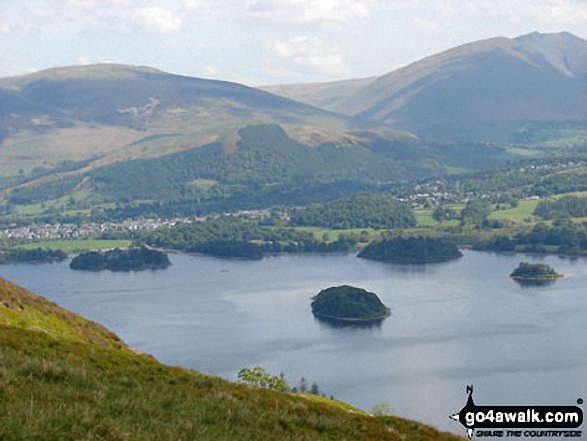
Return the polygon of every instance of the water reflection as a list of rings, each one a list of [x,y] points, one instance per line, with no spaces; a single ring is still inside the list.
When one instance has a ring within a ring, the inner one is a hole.
[[[333,318],[321,317],[315,317],[315,321],[320,325],[324,327],[328,327],[338,329],[376,329],[381,328],[383,322],[385,318],[373,320],[365,321],[357,321],[341,320]]]
[[[553,285],[557,279],[526,279],[514,278],[513,280],[519,285],[523,288],[541,287],[545,287]]]

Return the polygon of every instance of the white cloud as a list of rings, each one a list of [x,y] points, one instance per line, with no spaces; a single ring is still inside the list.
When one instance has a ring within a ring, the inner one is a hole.
[[[427,32],[434,32],[440,29],[440,24],[438,21],[425,19],[420,17],[414,17],[413,21],[417,28]]]
[[[247,0],[246,5],[246,14],[252,18],[263,21],[295,23],[306,25],[316,25],[327,29],[338,30],[351,25],[364,22],[369,16],[369,9],[365,1],[355,0]]]
[[[66,0],[67,4],[77,7],[92,8],[102,5],[127,6],[131,6],[140,4],[144,3],[144,0]]]
[[[563,0],[537,0],[533,2],[523,2],[519,3],[515,2],[509,3],[501,0],[496,2],[497,10],[503,15],[508,15],[522,20],[530,18],[539,22],[548,22],[558,24],[569,24],[581,22],[587,24],[587,2],[583,1]]]
[[[145,7],[133,15],[134,20],[142,27],[150,32],[161,34],[165,34],[175,32],[179,30],[183,27],[183,20],[170,11],[159,7]]]
[[[222,71],[218,68],[213,66],[206,66],[202,68],[202,72],[207,76],[214,77],[218,76],[221,72]]]
[[[208,0],[182,0],[180,2],[185,9],[187,13],[191,14],[193,18],[198,19],[218,16],[222,15],[223,11],[225,13],[228,11],[223,10],[222,4],[223,2],[216,3],[212,1]],[[223,6],[232,12],[236,9],[229,3]]]
[[[448,5],[457,11],[461,10],[461,13],[482,16],[499,17],[513,21],[520,22],[526,22],[530,20],[538,22],[554,24],[564,24],[583,23],[587,25],[587,2],[584,0],[520,0],[516,1],[502,0],[468,0],[464,2],[456,0],[451,0],[447,2],[440,2],[440,4]]]
[[[316,36],[297,36],[285,42],[275,42],[267,45],[267,49],[271,52],[298,65],[306,67],[318,72],[324,73],[331,76],[341,76],[347,74],[349,70],[343,59],[341,54],[334,48],[326,44]]]
[[[8,24],[0,24],[0,34],[10,34],[14,31],[13,26],[12,26]]]
[[[84,54],[80,54],[79,56],[78,54],[77,60],[76,58],[78,64],[83,65],[87,65],[92,64],[92,62],[89,56]]]

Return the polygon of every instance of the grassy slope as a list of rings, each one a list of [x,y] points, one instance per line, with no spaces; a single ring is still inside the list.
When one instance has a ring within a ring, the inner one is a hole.
[[[34,439],[39,440],[69,439],[84,440],[175,440],[179,439],[238,440],[455,440],[462,438],[449,434],[442,434],[418,423],[393,417],[377,418],[347,410],[350,406],[322,398],[316,399],[303,395],[277,393],[234,383],[186,369],[165,366],[146,356],[135,353],[105,329],[4,280],[0,278],[0,440]]]

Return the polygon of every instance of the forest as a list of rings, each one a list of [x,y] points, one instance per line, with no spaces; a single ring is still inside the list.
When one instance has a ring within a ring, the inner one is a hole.
[[[541,222],[535,225],[530,231],[517,233],[511,237],[506,235],[499,235],[491,239],[474,243],[474,248],[480,250],[514,252],[547,253],[551,253],[575,255],[583,255],[587,254],[587,226],[584,224],[576,224],[567,220],[559,220],[550,225]]]
[[[161,229],[148,233],[139,234],[139,239],[152,246],[194,253],[201,253],[221,257],[230,257],[254,259],[258,259],[267,253],[292,253],[313,252],[322,253],[351,251],[357,246],[358,238],[353,235],[341,234],[335,241],[329,242],[317,239],[312,232],[292,228],[263,226],[256,222],[246,222],[236,218],[226,217],[203,222],[183,223],[167,229]]]
[[[39,248],[33,249],[12,248],[8,249],[0,249],[0,264],[7,263],[17,263],[22,262],[39,263],[61,261],[67,258],[67,254],[60,250],[52,250]]]
[[[101,252],[95,251],[82,253],[72,259],[70,263],[70,268],[76,270],[80,270],[99,271],[103,270],[118,271],[136,271],[150,269],[166,269],[171,264],[166,253],[144,247],[139,248],[130,248],[125,250],[117,249]]]
[[[382,319],[390,315],[390,309],[385,306],[376,294],[367,291],[361,288],[344,285],[342,286],[328,288],[321,291],[314,297],[311,305],[313,314],[318,317],[334,318],[340,320],[350,320],[354,321],[359,320],[366,321]]]
[[[383,229],[404,228],[414,227],[417,223],[412,209],[408,204],[400,202],[392,196],[387,194],[372,194],[357,194],[328,203],[311,205],[304,208],[291,209],[289,224],[293,226],[316,226],[334,229],[365,228]]]
[[[373,242],[366,246],[358,255],[358,257],[380,261],[396,263],[427,263],[442,262],[460,258],[463,254],[459,251],[455,242],[446,237],[433,238],[419,236],[421,237],[400,237]]]

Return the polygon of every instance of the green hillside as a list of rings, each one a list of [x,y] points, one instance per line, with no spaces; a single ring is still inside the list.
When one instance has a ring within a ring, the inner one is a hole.
[[[350,410],[348,405],[327,399],[314,399],[305,394],[280,393],[241,384],[236,384],[190,370],[162,365],[150,357],[132,351],[104,328],[67,311],[0,278],[0,439],[5,440],[176,440],[180,439],[233,440],[422,440],[458,440],[462,438],[449,434],[444,434],[418,423],[393,417],[374,417]]]
[[[383,137],[372,132],[354,132],[342,142],[331,141],[310,145],[299,142],[280,125],[265,124],[244,127],[238,131],[239,139],[229,152],[221,141],[158,157],[126,160],[88,170],[77,170],[61,177],[43,177],[7,190],[2,194],[14,214],[46,214],[54,217],[57,212],[87,210],[108,203],[144,203],[144,207],[130,215],[157,213],[161,215],[190,214],[197,210],[218,211],[271,207],[277,205],[297,206],[336,199],[354,193],[384,189],[401,181],[412,180],[446,174],[448,168],[481,169],[496,166],[516,157],[501,147],[473,143],[444,145],[412,138]]]

